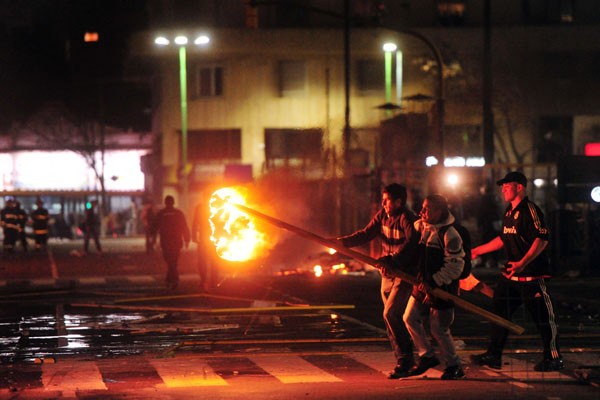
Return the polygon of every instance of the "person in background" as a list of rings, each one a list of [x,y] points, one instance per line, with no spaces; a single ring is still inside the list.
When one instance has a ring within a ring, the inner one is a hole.
[[[25,229],[28,218],[27,212],[21,207],[21,203],[19,201],[15,201],[15,210],[17,215],[19,227],[18,240],[20,240],[24,252],[27,253],[28,251],[28,243],[26,235],[26,229]]]
[[[0,221],[3,231],[3,251],[6,253],[13,253],[15,248],[16,242],[19,237],[20,229],[19,217],[17,213],[15,200],[11,198],[6,200],[5,207],[0,212]]]
[[[127,218],[125,226],[125,236],[132,236],[137,234],[138,212],[138,206],[135,197],[131,196],[130,203],[129,211],[127,214]]]
[[[209,290],[215,280],[215,269],[207,250],[208,243],[210,235],[209,218],[208,207],[204,201],[200,201],[195,207],[192,223],[191,233],[192,241],[197,245],[197,267],[199,275],[201,279],[202,290]]]
[[[410,375],[419,375],[440,364],[425,329],[425,319],[428,318],[431,335],[437,342],[446,367],[441,377],[444,380],[462,379],[465,375],[456,351],[450,328],[454,320],[454,303],[434,297],[430,294],[432,288],[438,288],[458,296],[459,279],[465,264],[462,237],[452,225],[455,220],[448,208],[447,200],[441,195],[434,194],[426,196],[421,211],[421,219],[415,223],[416,230],[420,232],[418,276],[421,283],[413,289],[412,295],[408,302],[403,318],[419,356],[419,361],[410,371]]]
[[[50,219],[48,210],[44,207],[44,203],[41,198],[38,197],[36,201],[36,208],[30,215],[32,222],[33,231],[35,244],[35,249],[38,250],[45,249],[47,245],[49,230],[49,219]]]
[[[144,231],[145,237],[145,246],[147,254],[151,254],[154,250],[156,239],[156,234],[152,232],[152,227],[156,216],[156,212],[152,201],[148,199],[144,199],[140,213],[140,217]]]
[[[85,211],[85,215],[83,224],[84,242],[84,254],[88,254],[89,244],[90,238],[94,241],[97,251],[100,255],[102,252],[102,250],[99,238],[100,225],[100,221],[96,211],[98,204],[98,200],[92,200],[87,206]]]
[[[167,288],[172,290],[177,288],[179,282],[178,261],[181,250],[183,246],[188,247],[191,238],[187,222],[185,216],[182,211],[174,207],[175,202],[173,196],[167,195],[164,200],[165,207],[157,213],[152,232],[158,232],[160,240],[160,244],[165,262],[167,263],[167,272],[165,280]]]
[[[402,319],[403,314],[412,290],[412,285],[392,275],[393,269],[400,269],[406,272],[414,272],[417,261],[417,247],[419,238],[414,226],[416,215],[406,207],[407,195],[406,187],[395,182],[383,188],[382,193],[381,208],[364,228],[349,235],[334,239],[346,247],[355,247],[369,242],[377,238],[381,240],[383,256],[378,259],[381,274],[381,294],[384,305],[383,316],[387,332],[397,363],[395,367],[388,375],[388,379],[397,379],[408,376],[410,371],[414,364],[413,347],[409,334]]]
[[[503,179],[497,181],[497,185],[501,186],[504,199],[508,204],[502,222],[502,230],[499,236],[486,243],[474,248],[472,252],[472,258],[504,248],[508,261],[494,290],[493,311],[498,315],[509,320],[521,304],[528,310],[541,334],[543,345],[543,359],[534,366],[534,370],[544,372],[562,370],[564,366],[558,343],[558,330],[551,298],[546,286],[545,279],[550,277],[550,264],[546,251],[549,233],[544,221],[544,215],[538,206],[528,199],[526,194],[527,178],[520,172],[509,172]],[[501,370],[503,350],[508,336],[508,329],[492,324],[490,335],[491,339],[486,352],[470,357],[475,364],[487,366]]]

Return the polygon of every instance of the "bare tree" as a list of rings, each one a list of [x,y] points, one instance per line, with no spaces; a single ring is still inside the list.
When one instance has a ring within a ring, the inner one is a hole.
[[[494,115],[494,138],[496,162],[505,163],[524,163],[526,158],[532,151],[532,145],[533,133],[531,109],[527,102],[521,86],[517,78],[518,74],[514,71],[497,69],[494,70],[494,85],[492,103]],[[451,50],[451,46],[446,44],[443,48],[446,64],[444,72],[446,87],[447,102],[453,102],[474,108],[482,102],[482,83],[481,58],[473,57],[473,53],[465,54]]]
[[[107,208],[104,169],[104,155],[105,125],[96,121],[79,119],[73,114],[61,103],[48,103],[38,112],[32,116],[22,130],[30,134],[39,147],[52,150],[69,150],[83,157],[89,167],[93,172],[100,186],[100,194],[102,201],[102,211],[106,214]],[[98,154],[102,157],[98,160]]]

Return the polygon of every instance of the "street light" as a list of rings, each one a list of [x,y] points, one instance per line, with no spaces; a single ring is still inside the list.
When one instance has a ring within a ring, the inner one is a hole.
[[[185,211],[187,208],[189,183],[188,179],[190,171],[190,167],[188,164],[188,130],[187,124],[188,120],[187,111],[187,71],[186,50],[189,40],[187,36],[183,35],[178,35],[173,39],[174,45],[178,46],[179,50],[180,99],[181,117],[181,147],[180,168],[183,184],[183,192],[181,206]],[[210,38],[205,35],[199,35],[194,39],[193,43],[198,46],[206,45],[210,42]],[[169,46],[171,43],[170,39],[164,36],[157,36],[154,41],[157,46]]]
[[[388,42],[383,45],[383,50],[385,54],[385,79],[386,101],[387,104],[392,104],[391,98],[392,96],[392,78],[393,60],[392,56],[394,52],[396,55],[396,103],[400,106],[402,94],[402,52],[397,49],[397,45],[394,43]],[[391,115],[391,110],[389,110],[385,113],[389,116]]]

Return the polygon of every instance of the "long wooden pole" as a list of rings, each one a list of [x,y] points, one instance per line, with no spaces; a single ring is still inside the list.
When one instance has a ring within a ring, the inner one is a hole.
[[[329,240],[313,233],[270,216],[240,204],[233,204],[235,207],[248,214],[256,217],[280,228],[287,230],[307,239],[321,244],[334,249],[340,253],[372,266],[377,266],[377,260],[364,254],[345,247],[336,241]],[[499,326],[503,327],[516,334],[522,334],[526,329],[493,313],[469,302],[458,296],[454,295],[439,288],[433,288],[431,294],[443,300],[450,301],[460,308],[478,315]],[[394,270],[392,273],[401,279],[413,285],[418,285],[420,282],[413,276],[399,270]]]

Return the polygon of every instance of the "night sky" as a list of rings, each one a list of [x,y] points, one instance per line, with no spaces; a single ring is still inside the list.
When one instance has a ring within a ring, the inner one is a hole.
[[[139,83],[123,83],[123,78],[139,78],[143,73],[127,62],[127,49],[129,37],[133,33],[147,28],[147,13],[146,0],[0,0],[0,119],[0,134],[4,134],[16,124],[23,124],[47,102],[62,102],[73,112],[85,119],[99,119],[108,124],[125,129],[149,130],[150,87]],[[83,39],[85,31],[97,31],[101,37],[98,43],[85,43]]]

